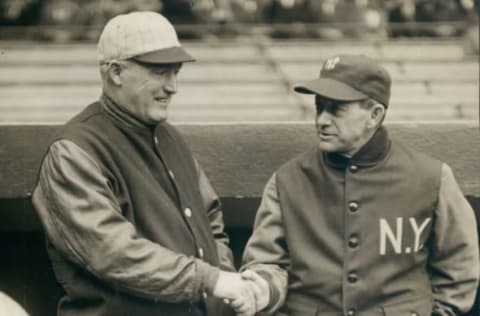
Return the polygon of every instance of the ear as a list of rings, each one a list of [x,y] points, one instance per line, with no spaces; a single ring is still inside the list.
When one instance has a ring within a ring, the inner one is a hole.
[[[121,75],[123,70],[121,65],[117,62],[111,62],[109,65],[108,72],[107,70],[108,76],[108,77],[113,84],[119,86],[123,85],[122,84],[122,77]]]
[[[385,108],[383,105],[376,103],[376,104],[372,106],[370,113],[370,124],[368,124],[372,127],[376,127],[380,125],[383,121],[385,114],[386,109]]]

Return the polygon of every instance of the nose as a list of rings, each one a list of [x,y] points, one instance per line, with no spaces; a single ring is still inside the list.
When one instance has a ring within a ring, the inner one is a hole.
[[[169,94],[175,94],[177,91],[177,74],[173,71],[171,72],[170,72],[166,75],[164,85],[164,90]]]
[[[317,112],[315,122],[318,127],[323,127],[328,126],[331,124],[332,120],[332,115],[327,111],[320,111],[322,112]]]

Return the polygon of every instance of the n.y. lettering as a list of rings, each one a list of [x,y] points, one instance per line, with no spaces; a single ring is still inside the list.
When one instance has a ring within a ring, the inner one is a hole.
[[[379,218],[379,231],[380,235],[379,254],[384,256],[387,252],[388,244],[396,254],[406,254],[418,252],[422,249],[421,238],[422,234],[425,230],[432,218],[427,218],[419,225],[416,219],[412,217],[408,218],[408,224],[404,224],[404,218],[400,217],[397,217],[394,223],[390,223],[384,218]],[[413,234],[413,244],[404,244],[404,239],[411,240],[411,238],[405,238],[405,234]]]

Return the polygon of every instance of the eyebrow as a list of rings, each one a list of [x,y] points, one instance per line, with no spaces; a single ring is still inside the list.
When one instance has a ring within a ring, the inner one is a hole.
[[[345,107],[345,106],[348,102],[343,101],[339,101],[327,99],[323,99],[317,100],[317,98],[315,104],[318,108],[318,106],[325,107]]]

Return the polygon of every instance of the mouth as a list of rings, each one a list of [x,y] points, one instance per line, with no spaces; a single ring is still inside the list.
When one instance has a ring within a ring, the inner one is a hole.
[[[319,138],[323,140],[327,140],[332,138],[336,135],[334,134],[332,134],[323,132],[319,132],[318,134]]]
[[[168,96],[167,98],[163,97],[158,97],[153,99],[156,100],[154,101],[161,103],[165,105],[168,105],[170,101],[170,99]]]

